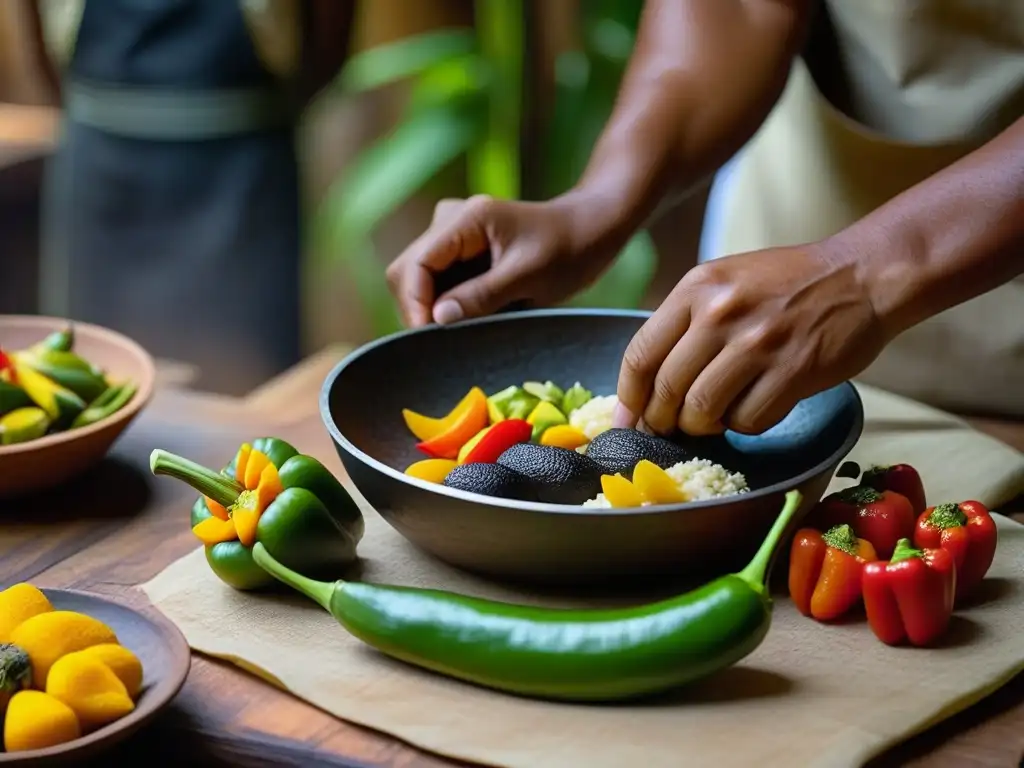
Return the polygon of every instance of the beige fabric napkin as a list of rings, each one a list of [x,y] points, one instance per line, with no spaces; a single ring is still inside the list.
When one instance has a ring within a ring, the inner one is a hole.
[[[890,745],[971,704],[1024,669],[1024,647],[1018,632],[1024,621],[1024,527],[1000,517],[1000,546],[980,603],[957,616],[945,647],[932,650],[889,648],[876,641],[864,623],[825,627],[799,616],[788,599],[778,598],[772,628],[762,645],[742,663],[667,699],[628,706],[581,706],[531,701],[473,687],[394,662],[348,636],[329,615],[300,598],[259,596],[232,591],[211,574],[200,549],[173,564],[144,587],[152,602],[181,628],[194,650],[229,660],[341,718],[378,729],[434,752],[491,765],[528,768],[648,766],[802,766],[828,768],[857,766]],[[976,498],[993,504],[1021,489],[1024,457],[964,427],[961,422],[867,388],[861,388],[870,422],[854,458],[865,463],[907,461],[921,467],[934,498]],[[450,568],[415,550],[366,506],[367,532],[361,547],[366,581],[430,586],[505,599],[549,603],[543,596],[523,594]]]

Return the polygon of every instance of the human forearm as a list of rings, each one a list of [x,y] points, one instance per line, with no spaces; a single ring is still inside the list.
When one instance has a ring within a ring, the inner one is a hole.
[[[567,197],[586,200],[586,216],[626,235],[640,226],[665,196],[690,187],[715,171],[753,135],[771,109],[784,87],[793,56],[799,48],[812,0],[649,0],[643,15],[635,49],[610,120],[598,142],[582,179]]]
[[[46,90],[47,105],[59,106],[61,101],[61,90],[60,77],[47,48],[40,5],[40,0],[21,0],[20,15],[25,25],[26,47],[29,66],[40,79]]]
[[[978,150],[903,193],[830,240],[830,250],[856,263],[862,279],[868,286],[877,314],[889,338],[955,305],[968,301],[1024,273],[1024,118]]]

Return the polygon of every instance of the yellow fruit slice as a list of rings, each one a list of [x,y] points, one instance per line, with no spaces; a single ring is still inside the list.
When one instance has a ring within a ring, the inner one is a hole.
[[[33,686],[44,691],[48,674],[53,664],[64,655],[95,645],[106,644],[117,644],[118,640],[113,630],[95,618],[76,612],[60,610],[41,613],[19,624],[11,634],[11,642],[20,647],[28,654],[33,668]]]
[[[32,585],[25,583],[13,584],[7,589],[0,592],[0,643],[8,643],[15,628],[25,621],[37,615],[48,612],[53,611],[53,607],[43,593]]]
[[[89,658],[102,662],[114,673],[125,687],[128,694],[132,699],[136,698],[141,690],[143,679],[143,668],[137,656],[128,649],[120,645],[114,644],[103,644],[90,647],[68,655],[71,656]]]
[[[602,475],[601,480],[602,491],[613,508],[629,508],[642,506],[643,498],[639,492],[631,482],[620,475]]]
[[[58,659],[49,671],[46,686],[46,693],[63,702],[74,712],[83,730],[89,731],[113,722],[130,713],[134,708],[134,704],[124,684],[106,664],[99,660],[74,653]]]
[[[662,469],[651,461],[641,460],[633,470],[633,484],[644,500],[651,504],[662,504],[681,503],[688,500],[686,496],[671,477]]]
[[[442,483],[449,472],[457,466],[457,462],[446,459],[426,459],[415,463],[411,465],[406,469],[405,474],[432,483]]]
[[[80,737],[81,733],[77,717],[72,709],[62,702],[44,692],[35,690],[24,690],[15,694],[10,701],[3,726],[4,748],[10,753],[48,748],[72,741]]]
[[[540,445],[558,447],[570,450],[574,450],[589,443],[589,439],[581,430],[569,425],[556,425],[550,427],[543,432],[540,439]]]

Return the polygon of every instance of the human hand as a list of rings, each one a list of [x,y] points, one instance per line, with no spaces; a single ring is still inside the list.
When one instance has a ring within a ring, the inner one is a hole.
[[[477,195],[467,200],[443,200],[436,206],[431,227],[388,267],[387,277],[407,325],[414,328],[434,322],[446,324],[493,313],[514,302],[526,302],[536,307],[563,301],[597,277],[614,255],[611,245],[603,246],[584,228],[578,206],[569,196],[542,203],[505,201]],[[460,261],[467,261],[490,251],[492,268],[438,296],[435,289],[435,277]]]
[[[666,434],[677,428],[691,435],[714,434],[726,428],[755,435],[777,424],[802,399],[857,375],[875,359],[888,341],[873,304],[868,284],[856,259],[824,244],[743,253],[699,265],[688,273],[630,343],[625,353],[618,383],[619,408],[615,415],[616,426],[635,426],[640,419],[655,432]]]

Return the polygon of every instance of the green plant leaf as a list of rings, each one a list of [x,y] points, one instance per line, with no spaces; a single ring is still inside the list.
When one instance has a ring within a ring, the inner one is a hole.
[[[486,107],[486,90],[490,84],[491,75],[486,61],[475,52],[445,60],[424,70],[413,82],[405,112],[406,116],[441,105],[455,99],[464,99],[473,94],[477,95],[481,109]]]
[[[640,307],[654,274],[657,264],[657,254],[652,240],[646,231],[640,231],[633,237],[616,258],[612,265],[597,282],[571,300],[570,305],[580,307],[600,307],[624,309],[634,309]]]
[[[424,33],[372,48],[352,56],[337,78],[342,89],[351,92],[360,92],[370,90],[421,74],[427,69],[444,61],[471,53],[477,46],[476,33],[471,29],[449,29]]]
[[[456,101],[413,116],[359,155],[341,179],[333,184],[324,202],[324,208],[339,241],[350,241],[369,236],[383,220],[412,196],[433,176],[472,145],[481,130],[479,110],[474,110],[471,105]]]

